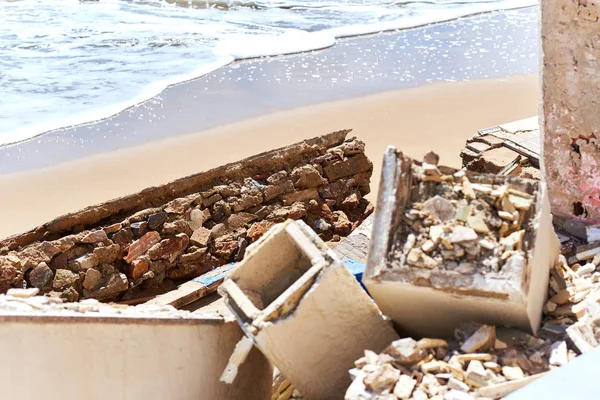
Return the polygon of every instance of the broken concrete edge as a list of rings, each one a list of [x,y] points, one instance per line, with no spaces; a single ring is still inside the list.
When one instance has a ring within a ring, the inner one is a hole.
[[[33,311],[11,310],[3,309],[0,304],[0,324],[13,322],[38,324],[43,323],[63,323],[102,324],[106,323],[146,325],[157,325],[220,324],[235,321],[234,316],[226,309],[221,309],[216,312],[190,312],[171,308],[147,307],[142,310],[135,309],[137,306],[120,306],[108,304],[102,304],[100,309],[77,302],[78,303],[61,303],[66,309],[51,309],[46,311],[38,310]],[[0,295],[0,302],[5,299],[7,295]],[[41,296],[37,298],[46,299]],[[35,302],[35,297],[31,299]]]
[[[326,264],[334,261],[331,251],[326,245],[319,245],[320,240],[314,232],[304,224],[297,224],[291,220],[272,226],[258,241],[248,246],[246,256],[249,260],[256,256],[260,251],[262,245],[268,242],[270,238],[285,233],[294,235],[294,239],[299,239],[297,243],[306,256],[310,257],[313,265],[304,275],[294,282],[262,310],[255,306],[251,299],[246,296],[243,289],[235,283],[242,280],[233,270],[218,289],[218,293],[224,298],[227,305],[240,324],[241,328],[248,336],[253,336],[261,326],[256,326],[287,319],[294,316],[295,309],[306,295],[312,290],[312,285],[317,282],[318,278]],[[311,249],[310,244],[317,245],[318,251],[322,252],[325,257]],[[307,243],[300,235],[310,236],[312,243]],[[285,308],[285,313],[280,313],[281,308]],[[236,269],[242,264],[238,263]],[[247,324],[252,320],[252,325]]]
[[[225,175],[232,176],[249,176],[253,174],[259,165],[267,160],[276,168],[276,163],[293,164],[290,159],[301,159],[308,153],[314,151],[314,146],[326,148],[342,144],[351,129],[347,129],[334,132],[249,157],[245,159],[172,181],[166,184],[147,188],[139,192],[118,198],[96,205],[86,207],[82,210],[64,215],[21,234],[16,234],[0,241],[0,249],[5,248],[13,250],[43,239],[46,233],[65,233],[77,225],[81,225],[85,228],[100,222],[105,218],[117,216],[125,216],[141,210],[165,204],[171,200],[197,192],[208,186],[214,186],[220,177]],[[273,153],[284,153],[285,157],[272,158]],[[298,147],[299,144],[306,144],[306,147]]]
[[[262,352],[301,393],[308,398],[337,398],[342,396],[350,382],[347,372],[355,358],[362,353],[365,348],[382,349],[398,337],[375,304],[366,294],[352,275],[338,258],[303,221],[288,221],[273,228],[253,245],[249,246],[247,256],[218,290],[245,333]],[[223,379],[230,381],[237,365],[248,349],[243,342],[230,359],[230,367],[224,371]],[[284,273],[288,276],[299,272],[288,269],[298,269],[301,274],[283,283],[276,278]],[[276,264],[280,270],[275,273],[272,267]],[[277,253],[285,253],[287,260]],[[341,334],[345,339],[340,341]]]
[[[244,336],[234,319],[227,320],[199,319],[180,320],[152,318],[109,318],[85,316],[81,318],[47,317],[41,318],[2,316],[0,320],[0,349],[8,361],[0,365],[0,375],[11,378],[3,381],[10,384],[3,385],[3,399],[30,399],[43,398],[47,400],[76,399],[166,399],[170,398],[223,400],[240,399],[270,399],[273,367],[257,349],[251,353],[241,369],[234,385],[224,385],[219,380],[219,375],[235,345]],[[67,394],[64,385],[58,384],[66,378],[66,370],[71,384]],[[37,384],[26,383],[33,378]]]
[[[531,231],[526,234],[531,243],[527,253],[527,259],[520,272],[516,271],[503,281],[496,279],[491,280],[486,278],[471,281],[470,287],[424,287],[408,282],[402,282],[402,278],[388,267],[388,256],[396,226],[402,218],[404,207],[403,202],[407,201],[412,186],[411,159],[390,146],[384,156],[379,193],[374,219],[374,228],[367,265],[363,282],[383,312],[394,320],[401,330],[408,317],[397,310],[399,299],[394,300],[394,296],[402,291],[409,297],[401,299],[405,303],[411,301],[409,292],[416,296],[417,292],[428,293],[427,299],[422,299],[421,308],[434,307],[436,301],[445,305],[447,322],[450,323],[453,314],[457,319],[456,323],[461,322],[459,313],[452,310],[448,304],[455,302],[464,302],[460,308],[469,307],[466,303],[468,299],[476,300],[480,310],[481,323],[515,325],[533,332],[537,332],[542,316],[542,308],[547,295],[549,272],[558,257],[559,244],[553,230],[546,189],[543,183],[517,178],[478,174],[466,171],[466,176],[474,183],[508,184],[536,199],[531,217],[537,234],[533,235]],[[454,174],[455,169],[446,168],[444,173]],[[413,334],[426,335],[426,332],[417,332],[413,330]]]

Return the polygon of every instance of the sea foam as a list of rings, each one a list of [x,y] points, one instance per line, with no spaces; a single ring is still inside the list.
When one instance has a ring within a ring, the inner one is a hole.
[[[0,140],[0,146],[21,141],[51,130],[90,122],[109,117],[161,93],[166,87],[199,77],[237,60],[302,52],[334,46],[338,38],[414,27],[458,18],[484,12],[530,6],[538,2],[531,0],[461,1],[434,0],[426,2],[374,0],[323,1],[319,0],[246,1],[164,0],[111,0],[89,1],[65,0],[13,0],[0,6]]]

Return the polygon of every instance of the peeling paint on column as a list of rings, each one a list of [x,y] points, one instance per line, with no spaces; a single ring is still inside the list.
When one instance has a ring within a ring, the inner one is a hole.
[[[543,53],[542,66],[542,89],[543,99],[542,110],[543,170],[547,180],[553,214],[557,217],[580,226],[600,223],[600,145],[596,138],[600,130],[600,68],[598,64],[600,57],[600,28],[598,24],[600,12],[600,3],[589,0],[543,0],[541,4],[542,14],[541,28]]]

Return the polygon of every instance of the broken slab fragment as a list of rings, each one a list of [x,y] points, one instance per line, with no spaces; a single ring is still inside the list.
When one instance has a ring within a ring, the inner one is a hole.
[[[228,306],[236,316],[246,334],[265,355],[306,398],[341,398],[350,383],[347,371],[366,348],[378,352],[398,337],[392,327],[383,317],[377,307],[338,258],[303,221],[288,221],[273,228],[254,244],[248,247],[246,256],[219,289]]]
[[[496,325],[509,325],[536,332],[540,324],[543,306],[547,299],[549,269],[558,258],[559,243],[553,231],[545,187],[541,182],[517,178],[478,174],[437,166],[444,180],[434,182],[421,165],[390,146],[385,155],[368,263],[363,282],[383,312],[392,319],[398,327],[415,336],[450,336],[458,323],[474,321]],[[529,206],[513,205],[510,195],[529,200]],[[512,222],[502,218],[506,209],[511,211]],[[486,229],[478,222],[485,222]],[[469,226],[470,221],[477,229]]]

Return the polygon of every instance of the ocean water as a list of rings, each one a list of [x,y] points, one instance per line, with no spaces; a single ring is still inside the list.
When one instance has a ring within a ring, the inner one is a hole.
[[[94,121],[110,116],[158,94],[170,85],[196,78],[240,59],[289,54],[334,46],[339,38],[388,30],[403,29],[449,20],[480,13],[536,5],[538,0],[455,0],[400,1],[384,0],[268,0],[264,1],[146,0],[0,0],[0,145],[22,141],[51,130]]]

